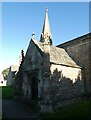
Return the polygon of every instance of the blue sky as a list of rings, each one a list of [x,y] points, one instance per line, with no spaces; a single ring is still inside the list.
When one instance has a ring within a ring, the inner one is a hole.
[[[52,34],[53,40],[53,45],[57,45],[75,38],[85,34],[89,32],[89,3],[87,2],[47,2],[49,3],[44,2],[40,3],[42,2],[35,3],[37,2],[12,2],[14,3],[9,2],[5,2],[3,3],[2,4],[2,35],[3,45],[2,43],[3,48],[2,52],[3,64],[1,68],[3,69],[13,64],[18,64],[20,52],[21,49],[24,49],[25,53],[26,53],[27,48],[30,40],[31,40],[31,36],[32,32],[35,32],[35,37],[39,42],[40,35],[42,31],[43,24],[45,16],[45,11],[46,7],[48,8],[49,12],[49,20]]]

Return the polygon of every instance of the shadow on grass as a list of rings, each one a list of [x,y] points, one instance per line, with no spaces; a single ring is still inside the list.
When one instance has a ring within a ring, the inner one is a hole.
[[[63,107],[65,108],[62,108],[55,112],[51,113],[40,113],[40,115],[39,115],[42,120],[51,120],[51,119],[55,120],[53,119],[58,120],[56,119],[65,120],[91,120],[91,101],[81,101],[76,103]]]

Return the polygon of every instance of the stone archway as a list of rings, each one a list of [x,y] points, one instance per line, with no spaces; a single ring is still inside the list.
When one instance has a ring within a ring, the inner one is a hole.
[[[38,70],[30,70],[32,71],[27,71],[26,73],[26,77],[28,85],[29,85],[29,89],[30,93],[29,96],[31,99],[32,100],[37,102],[38,100]]]
[[[32,100],[36,100],[37,102],[38,98],[38,79],[35,77],[33,77],[31,81],[31,98]]]

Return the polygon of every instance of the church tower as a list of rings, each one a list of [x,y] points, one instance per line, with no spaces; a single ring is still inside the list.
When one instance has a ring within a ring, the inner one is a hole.
[[[42,31],[40,39],[40,42],[42,42],[49,45],[52,45],[52,37],[50,29],[49,21],[48,16],[48,9],[46,7],[46,12],[44,22]]]

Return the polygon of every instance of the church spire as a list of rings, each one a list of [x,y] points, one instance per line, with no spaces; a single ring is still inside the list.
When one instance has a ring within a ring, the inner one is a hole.
[[[48,8],[46,8],[46,12],[43,26],[42,33],[40,39],[40,41],[46,44],[52,45],[52,37],[50,29],[49,21],[48,16]]]

